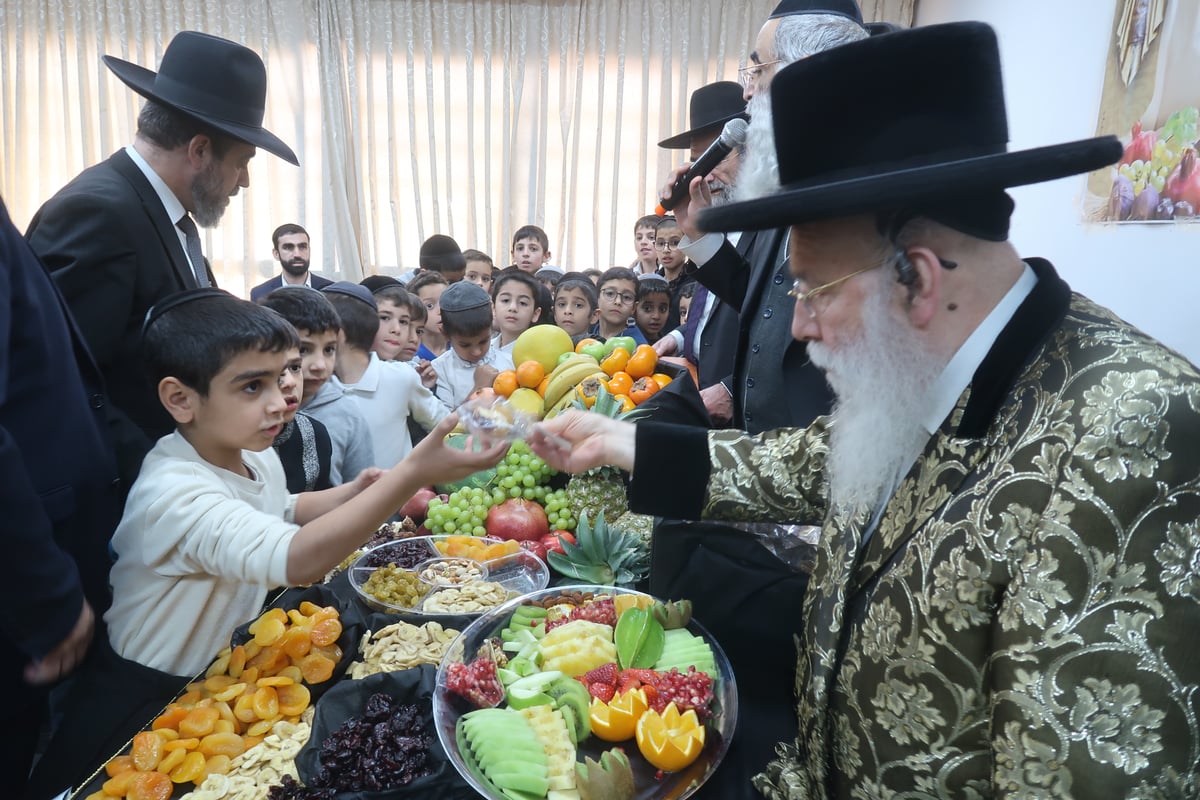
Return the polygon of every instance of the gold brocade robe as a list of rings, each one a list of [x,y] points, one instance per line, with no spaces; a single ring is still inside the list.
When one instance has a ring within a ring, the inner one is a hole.
[[[892,498],[861,554],[858,549],[866,519],[826,519],[806,598],[795,685],[800,729],[795,743],[786,743],[754,785],[769,798],[1163,798],[1200,797],[1200,375],[1192,364],[1068,289],[1046,262],[1031,259],[1040,283],[1008,325],[957,405]],[[806,430],[773,431],[754,438],[723,431],[709,434],[710,474],[705,515],[724,519],[770,518],[809,521],[825,516],[823,468],[827,433],[821,421]]]

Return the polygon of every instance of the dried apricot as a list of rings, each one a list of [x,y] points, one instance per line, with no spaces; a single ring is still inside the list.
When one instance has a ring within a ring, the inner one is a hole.
[[[243,740],[240,735],[232,733],[215,733],[207,736],[202,739],[198,750],[207,756],[226,755],[232,758],[242,753],[245,749]]]
[[[248,684],[252,684],[255,683],[259,676],[259,671],[258,667],[247,666],[242,672],[241,679]]]
[[[324,656],[334,662],[335,664],[340,661],[343,655],[342,649],[336,644],[332,644],[327,646],[314,646],[313,651]]]
[[[300,612],[297,608],[286,611],[289,619],[293,625],[304,625],[309,622],[308,617]]]
[[[215,694],[237,683],[237,680],[226,674],[220,674],[207,677],[203,683],[204,690],[210,694]]]
[[[177,728],[178,724],[187,714],[189,709],[177,704],[171,704],[152,722],[151,729],[156,730],[162,728]]]
[[[226,674],[230,660],[230,656],[228,653],[217,657],[205,672],[206,677],[211,677]]]
[[[339,612],[336,606],[326,606],[320,608],[312,614],[312,621],[314,625],[322,621],[330,619],[335,619],[339,618]]]
[[[312,645],[312,641],[309,636],[309,632],[307,628],[292,627],[286,632],[279,643],[285,653],[292,659],[300,659],[308,653]]]
[[[157,733],[144,731],[135,735],[132,741],[131,754],[134,767],[141,771],[151,771],[156,768],[162,756],[164,741]]]
[[[213,732],[216,721],[220,718],[219,710],[211,706],[194,707],[179,724],[179,732],[182,737],[203,737]]]
[[[135,769],[120,773],[106,780],[102,785],[102,790],[107,796],[124,798],[127,794],[134,778],[142,773]]]
[[[229,770],[231,766],[231,757],[227,755],[219,754],[207,758],[200,780],[195,782],[199,783],[210,774],[226,774]]]
[[[180,738],[180,735],[177,729],[171,728],[160,728],[152,732],[161,738],[164,742],[168,742]]]
[[[199,744],[199,738],[182,738],[165,743],[163,747],[164,751],[168,752],[176,750],[181,750],[188,751],[196,749]]]
[[[180,706],[189,707],[195,704],[202,698],[202,694],[199,688],[193,688],[189,687],[176,701]]]
[[[261,736],[250,736],[249,735],[242,737],[246,748],[246,750],[249,750],[262,742],[265,737]]]
[[[223,703],[233,700],[245,692],[248,684],[240,682],[234,684],[223,690],[214,694],[213,698],[217,703],[218,708]]]
[[[335,617],[328,619],[324,619],[314,624],[310,636],[313,645],[323,647],[335,644],[342,633],[342,625],[339,619]]]
[[[260,678],[255,684],[259,687],[281,687],[295,683],[290,676],[273,676]]]
[[[306,616],[312,616],[322,608],[311,601],[305,600],[298,605],[300,613]]]
[[[301,684],[293,684],[279,687],[277,691],[278,697],[278,708],[280,713],[285,716],[297,716],[307,708],[311,700],[311,694],[308,688]]]
[[[242,723],[249,724],[260,719],[254,709],[254,694],[245,694],[236,700],[233,710],[234,716]]]
[[[169,800],[173,791],[173,787],[170,779],[166,774],[155,771],[137,774],[131,784],[126,796],[128,800]]]
[[[321,683],[328,680],[332,677],[336,662],[319,653],[311,653],[302,659],[299,665],[304,679],[309,684]]]
[[[215,723],[213,733],[224,733],[228,732],[237,733],[239,721],[220,719]]]
[[[244,646],[238,645],[232,650],[228,668],[228,672],[229,676],[235,679],[239,679],[245,666],[247,659],[246,651]]]
[[[207,760],[204,754],[197,752],[192,752],[187,754],[185,759],[176,767],[168,773],[170,780],[174,783],[199,783],[205,769]]]
[[[279,713],[278,695],[276,689],[270,686],[265,686],[258,689],[253,696],[253,707],[256,714],[260,720],[275,718]]]
[[[182,762],[188,754],[186,750],[178,749],[164,752],[163,758],[159,762],[156,768],[158,772],[168,773]]]
[[[301,671],[299,667],[293,664],[280,670],[278,674],[281,677],[290,677],[294,683],[300,683],[303,679]]]
[[[276,618],[271,618],[263,621],[254,635],[254,641],[259,644],[268,647],[276,643],[283,635],[286,629],[286,624]]]
[[[268,719],[264,719],[252,724],[247,728],[246,735],[249,737],[260,738],[265,736],[281,718],[277,715]]]
[[[109,760],[105,765],[106,774],[110,777],[135,769],[133,762],[132,757],[128,755],[119,755]]]

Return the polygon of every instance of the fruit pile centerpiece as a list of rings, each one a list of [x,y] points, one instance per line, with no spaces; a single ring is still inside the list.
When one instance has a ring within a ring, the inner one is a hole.
[[[449,649],[439,669],[433,708],[438,735],[453,764],[477,791],[494,800],[571,800],[688,797],[712,774],[726,751],[737,721],[736,685],[722,649],[691,617],[688,601],[664,602],[637,591],[600,585],[581,585],[532,592],[480,616]]]

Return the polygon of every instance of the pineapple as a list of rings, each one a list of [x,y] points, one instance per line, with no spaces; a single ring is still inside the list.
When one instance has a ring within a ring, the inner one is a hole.
[[[607,526],[603,512],[596,519],[592,526],[586,513],[582,513],[576,531],[577,543],[563,542],[563,553],[549,552],[548,557],[551,566],[562,575],[588,583],[607,586],[632,586],[645,578],[649,569],[649,542],[638,535]]]
[[[620,469],[604,465],[572,477],[565,488],[569,506],[580,517],[585,514],[594,520],[602,514],[609,520],[616,520],[628,511],[625,486]],[[595,395],[595,401],[590,410],[582,399],[576,398],[574,407],[618,419],[632,420],[647,413],[643,408],[621,413],[621,405],[602,384]]]
[[[649,546],[654,523],[654,517],[631,511],[627,511],[612,522],[612,527],[637,536]]]
[[[577,677],[605,663],[615,662],[617,657],[612,627],[586,620],[578,619],[559,626],[548,632],[538,644],[538,649],[542,658],[541,666],[544,671],[557,670],[570,677]]]

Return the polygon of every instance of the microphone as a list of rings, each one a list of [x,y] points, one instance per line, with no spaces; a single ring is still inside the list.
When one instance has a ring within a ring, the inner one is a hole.
[[[672,188],[669,198],[661,200],[655,212],[662,217],[688,196],[691,182],[697,177],[706,176],[737,147],[746,141],[748,124],[744,119],[736,118],[727,122],[718,138],[696,159],[684,174],[677,179]]]

